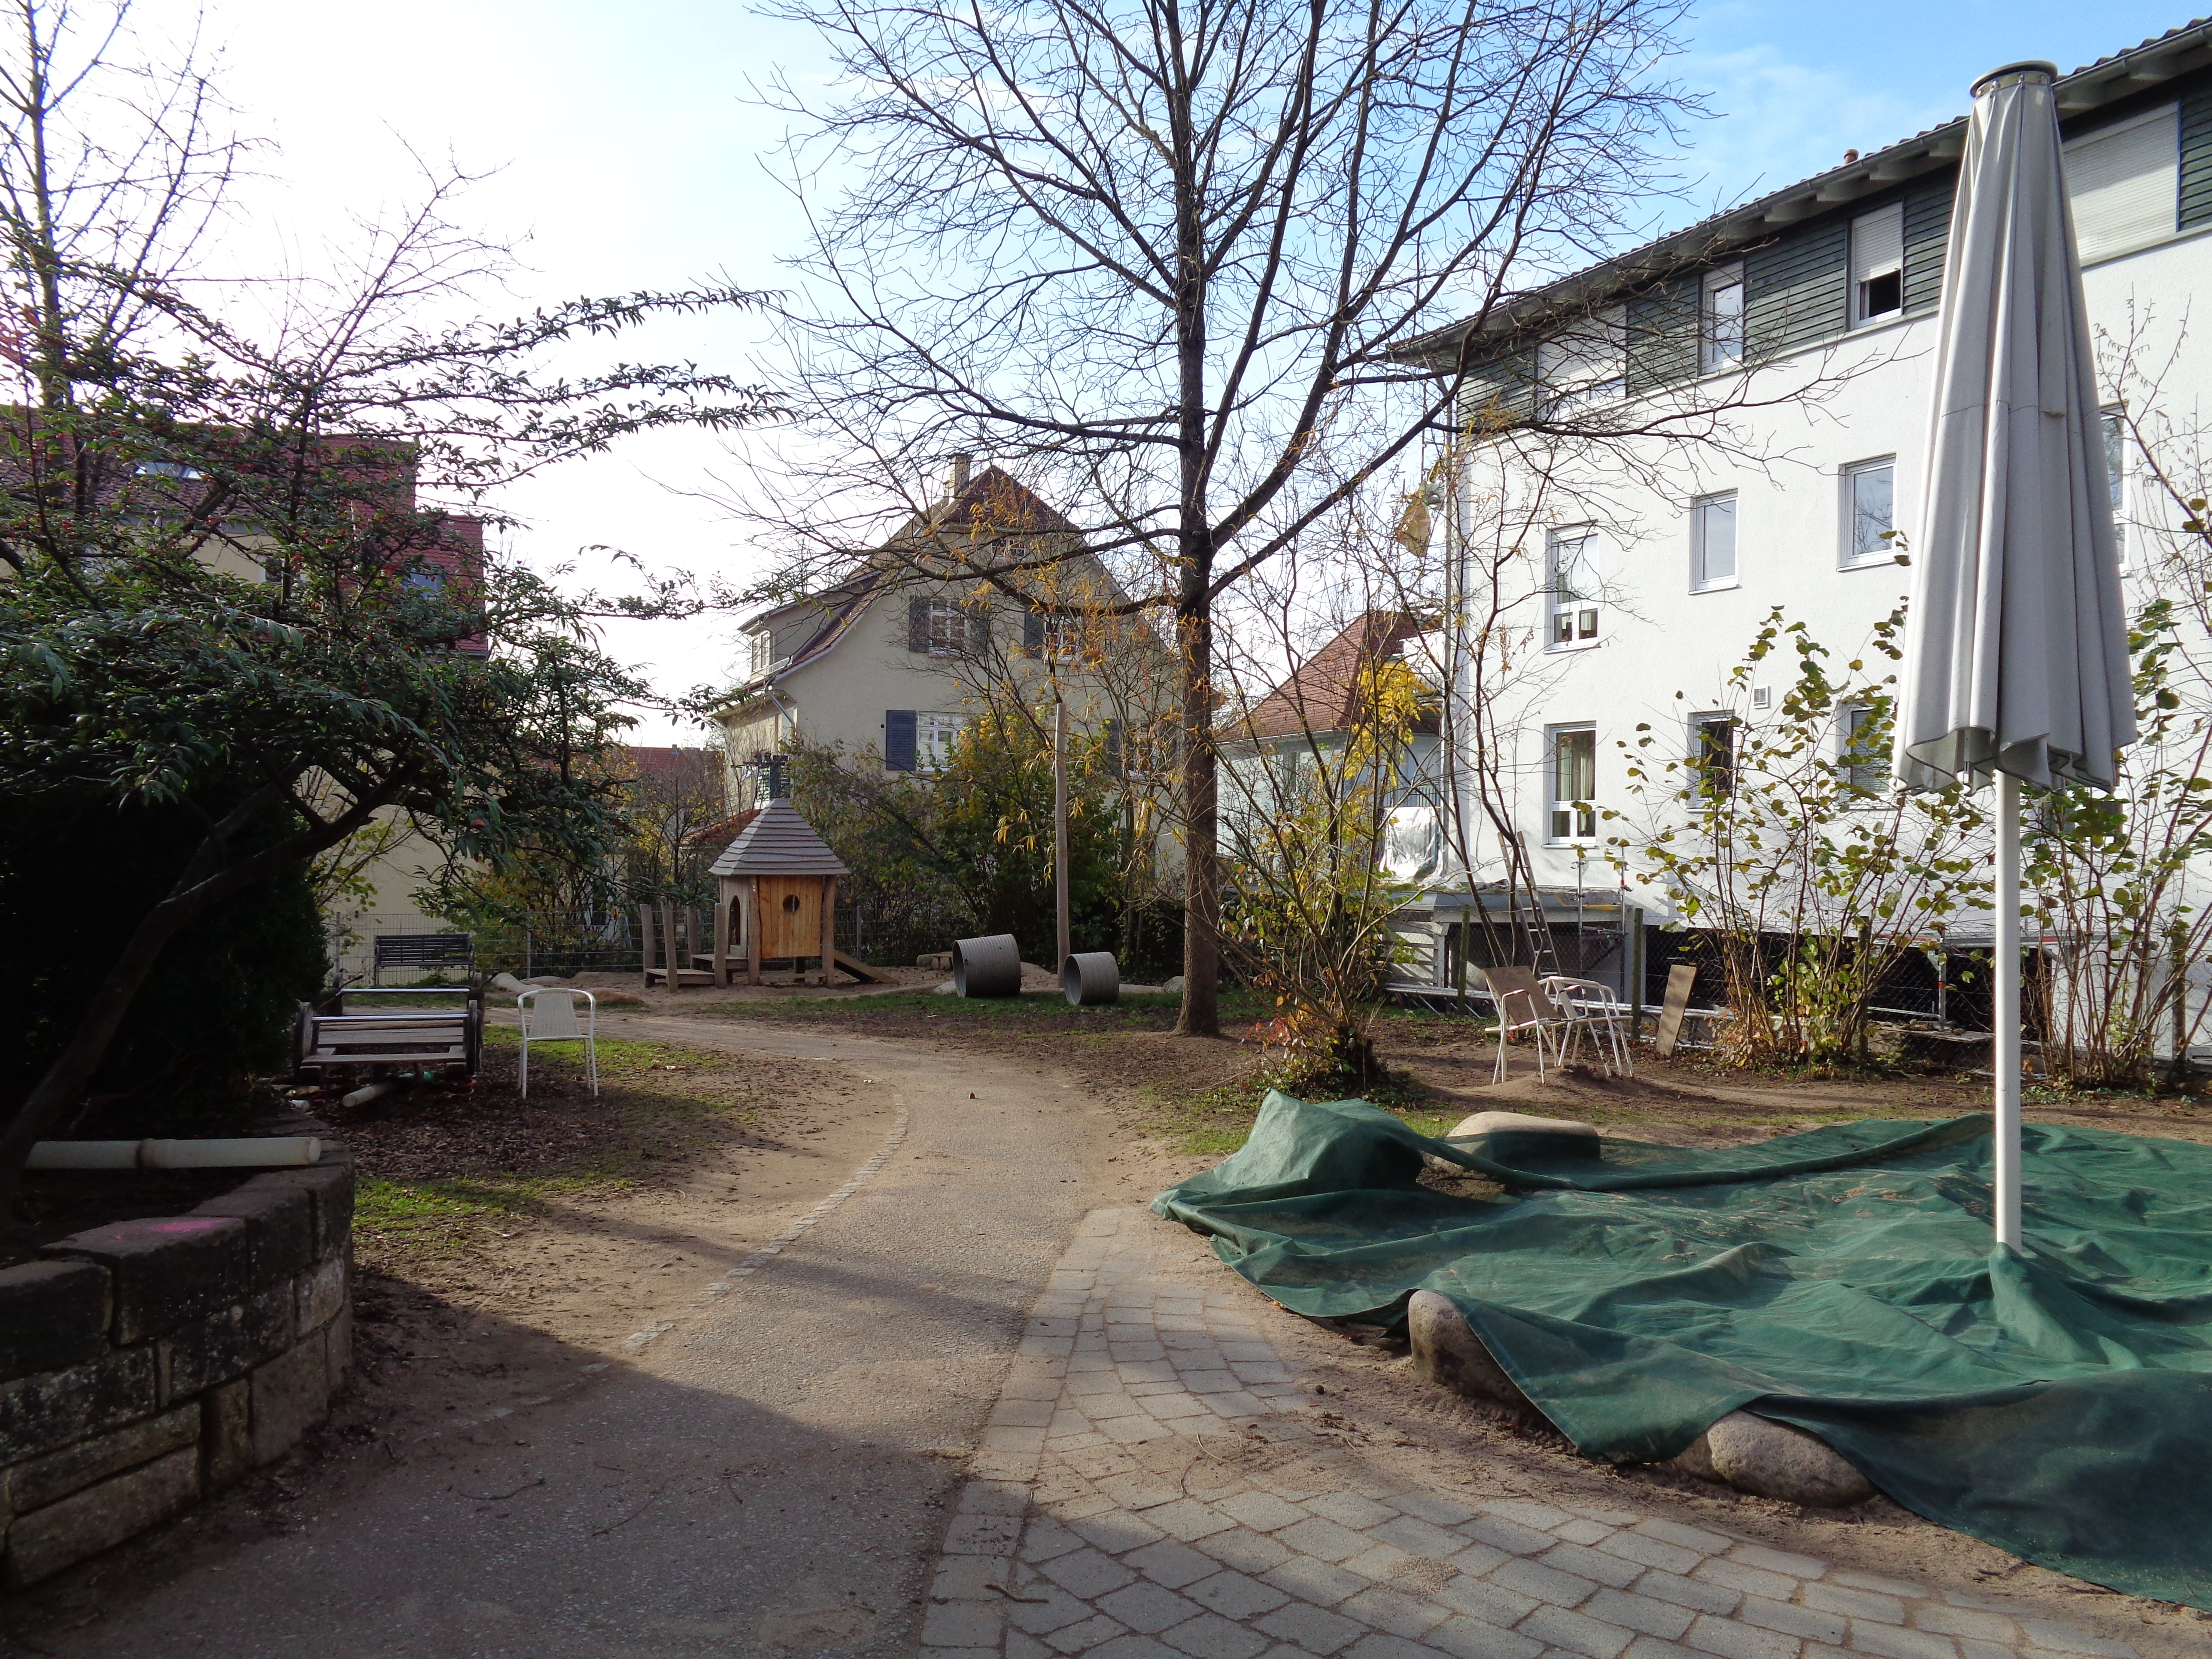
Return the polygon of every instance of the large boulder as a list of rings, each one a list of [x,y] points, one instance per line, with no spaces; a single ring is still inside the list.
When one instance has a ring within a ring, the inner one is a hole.
[[[1743,1411],[1733,1411],[1717,1420],[1686,1450],[1661,1466],[1723,1484],[1755,1495],[1811,1507],[1839,1508],[1862,1504],[1875,1496],[1876,1489],[1859,1469],[1818,1437],[1794,1427]]]
[[[1579,1121],[1555,1119],[1504,1110],[1488,1110],[1469,1115],[1443,1137],[1453,1139],[1505,1132],[1545,1133],[1587,1136],[1595,1142],[1599,1133],[1594,1125]]]
[[[1407,1304],[1408,1336],[1413,1367],[1425,1380],[1463,1395],[1504,1407],[1519,1415],[1540,1419],[1540,1413],[1491,1356],[1455,1304],[1440,1293],[1422,1289],[1413,1292]]]

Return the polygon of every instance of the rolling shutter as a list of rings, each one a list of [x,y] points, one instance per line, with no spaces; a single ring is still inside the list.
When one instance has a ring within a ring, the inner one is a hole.
[[[884,756],[886,770],[910,771],[916,770],[916,710],[887,710],[885,714]]]
[[[2180,167],[2178,107],[2171,105],[2069,142],[2064,145],[2064,171],[2081,257],[2085,264],[2138,249],[2171,235],[2176,229]]]
[[[909,599],[908,619],[907,648],[910,653],[927,653],[929,649],[929,602],[926,598],[914,597]]]
[[[1747,347],[1752,361],[1767,360],[1810,346],[1844,332],[1849,318],[1849,220],[1838,217],[1748,252],[1745,257]]]

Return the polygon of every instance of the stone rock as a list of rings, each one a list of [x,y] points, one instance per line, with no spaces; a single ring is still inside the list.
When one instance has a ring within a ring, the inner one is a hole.
[[[243,1375],[289,1347],[295,1339],[297,1286],[289,1282],[253,1294],[230,1308],[178,1329],[158,1345],[163,1358],[165,1398],[173,1400]]]
[[[6,1579],[11,1588],[33,1583],[119,1542],[186,1507],[200,1495],[199,1458],[196,1447],[177,1450],[42,1508],[17,1516],[7,1534]]]
[[[512,995],[519,994],[528,988],[526,984],[507,972],[502,971],[492,975],[487,982],[489,988]]]
[[[213,1388],[201,1397],[205,1482],[211,1492],[227,1489],[249,1473],[253,1466],[250,1379],[243,1378]]]
[[[323,1160],[312,1166],[268,1172],[253,1177],[244,1185],[246,1189],[261,1190],[297,1188],[307,1191],[313,1203],[315,1217],[314,1254],[319,1261],[343,1254],[349,1238],[353,1206],[353,1170],[341,1147],[334,1162],[331,1147],[326,1145]]]
[[[154,1413],[157,1407],[157,1356],[151,1344],[107,1354],[73,1368],[30,1376],[0,1386],[0,1468],[20,1462]]]
[[[105,1351],[111,1316],[109,1277],[103,1267],[81,1261],[44,1261],[26,1263],[0,1271],[0,1381],[66,1368],[93,1359]]]
[[[949,981],[936,987],[933,994],[942,996],[950,996],[958,994],[956,982]]]
[[[1540,1413],[1491,1356],[1455,1304],[1440,1293],[1422,1289],[1413,1293],[1407,1306],[1408,1335],[1415,1371],[1431,1382],[1468,1397],[1485,1400],[1524,1415],[1540,1419]]]
[[[198,1206],[191,1214],[235,1218],[243,1221],[247,1228],[250,1276],[255,1285],[267,1286],[288,1280],[307,1270],[315,1259],[313,1203],[310,1194],[298,1188],[242,1188]]]
[[[296,1329],[303,1334],[325,1326],[346,1304],[349,1263],[343,1254],[319,1266],[297,1281]]]
[[[137,1422],[18,1466],[8,1472],[9,1500],[19,1511],[44,1508],[97,1481],[173,1451],[196,1445],[201,1432],[201,1413],[198,1402],[190,1402],[163,1415]]]
[[[1472,1114],[1447,1133],[1443,1138],[1455,1139],[1485,1134],[1511,1131],[1583,1135],[1596,1139],[1598,1132],[1594,1125],[1579,1121],[1548,1118],[1505,1110],[1490,1110]]]
[[[114,1283],[113,1339],[118,1345],[134,1343],[233,1303],[246,1291],[249,1279],[250,1252],[246,1224],[232,1217],[184,1216],[127,1221],[80,1232],[44,1247],[45,1256],[92,1260],[107,1270]]]
[[[289,1450],[325,1412],[330,1389],[327,1347],[324,1335],[318,1332],[252,1373],[252,1403],[253,1456],[256,1465],[269,1463]]]
[[[1736,1410],[1718,1419],[1684,1452],[1663,1466],[1703,1478],[1718,1480],[1753,1495],[1811,1507],[1839,1508],[1862,1504],[1875,1495],[1875,1488],[1862,1472],[1816,1436],[1747,1412]]]
[[[1163,994],[1181,995],[1185,988],[1185,975],[1177,975],[1171,976],[1161,984],[1160,989]]]
[[[556,975],[538,975],[520,981],[520,984],[526,987],[568,988],[574,987],[574,981],[571,978]]]

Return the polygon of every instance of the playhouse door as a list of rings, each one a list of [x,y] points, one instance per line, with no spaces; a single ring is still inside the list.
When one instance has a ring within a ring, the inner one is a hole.
[[[762,957],[763,961],[817,957],[822,950],[821,890],[823,884],[821,877],[761,877],[757,883],[761,915]]]

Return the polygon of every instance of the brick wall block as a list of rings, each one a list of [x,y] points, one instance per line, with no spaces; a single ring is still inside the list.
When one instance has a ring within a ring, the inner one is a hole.
[[[197,1445],[200,1434],[200,1407],[194,1401],[155,1418],[143,1419],[15,1467],[7,1472],[9,1503],[19,1513],[49,1505],[88,1486],[177,1449]]]
[[[273,1285],[306,1271],[315,1259],[314,1207],[312,1194],[297,1187],[255,1189],[242,1188],[199,1205],[191,1213],[197,1216],[233,1217],[242,1220],[247,1227],[250,1281],[257,1286]]]
[[[93,1262],[60,1260],[29,1262],[0,1271],[0,1381],[65,1368],[92,1359],[105,1351],[111,1316],[109,1278],[105,1269]]]
[[[123,1540],[195,1502],[200,1492],[199,1454],[189,1447],[171,1453],[76,1492],[50,1505],[18,1516],[8,1531],[3,1576],[9,1587],[26,1586]]]
[[[330,1322],[346,1304],[349,1261],[343,1254],[321,1263],[294,1282],[297,1299],[296,1328],[302,1334],[320,1328]]]
[[[257,1465],[268,1463],[290,1449],[325,1411],[330,1390],[326,1342],[319,1332],[254,1371],[252,1380],[252,1425],[253,1459]]]
[[[83,1364],[0,1384],[0,1467],[22,1462],[155,1413],[158,1405],[156,1355],[151,1345],[108,1354]]]
[[[163,1358],[162,1378],[165,1401],[174,1401],[239,1376],[288,1349],[295,1340],[296,1291],[290,1282],[254,1292],[231,1306],[174,1332],[158,1345]]]
[[[253,1468],[251,1406],[251,1380],[244,1377],[213,1387],[202,1398],[202,1454],[204,1486],[211,1492],[226,1489],[244,1477]]]
[[[328,1388],[334,1394],[343,1386],[349,1369],[352,1354],[352,1311],[349,1304],[343,1308],[325,1331],[325,1352]]]
[[[191,1216],[129,1221],[78,1233],[45,1248],[47,1257],[92,1260],[106,1268],[114,1279],[112,1340],[119,1345],[134,1343],[216,1310],[238,1300],[248,1284],[249,1252],[246,1223],[234,1217]]]
[[[324,1162],[306,1168],[265,1172],[249,1180],[241,1190],[257,1191],[300,1189],[309,1192],[315,1206],[314,1249],[317,1260],[325,1260],[343,1253],[349,1236],[353,1207],[353,1170],[341,1150],[335,1154],[341,1161],[332,1163],[333,1149],[326,1148]]]

